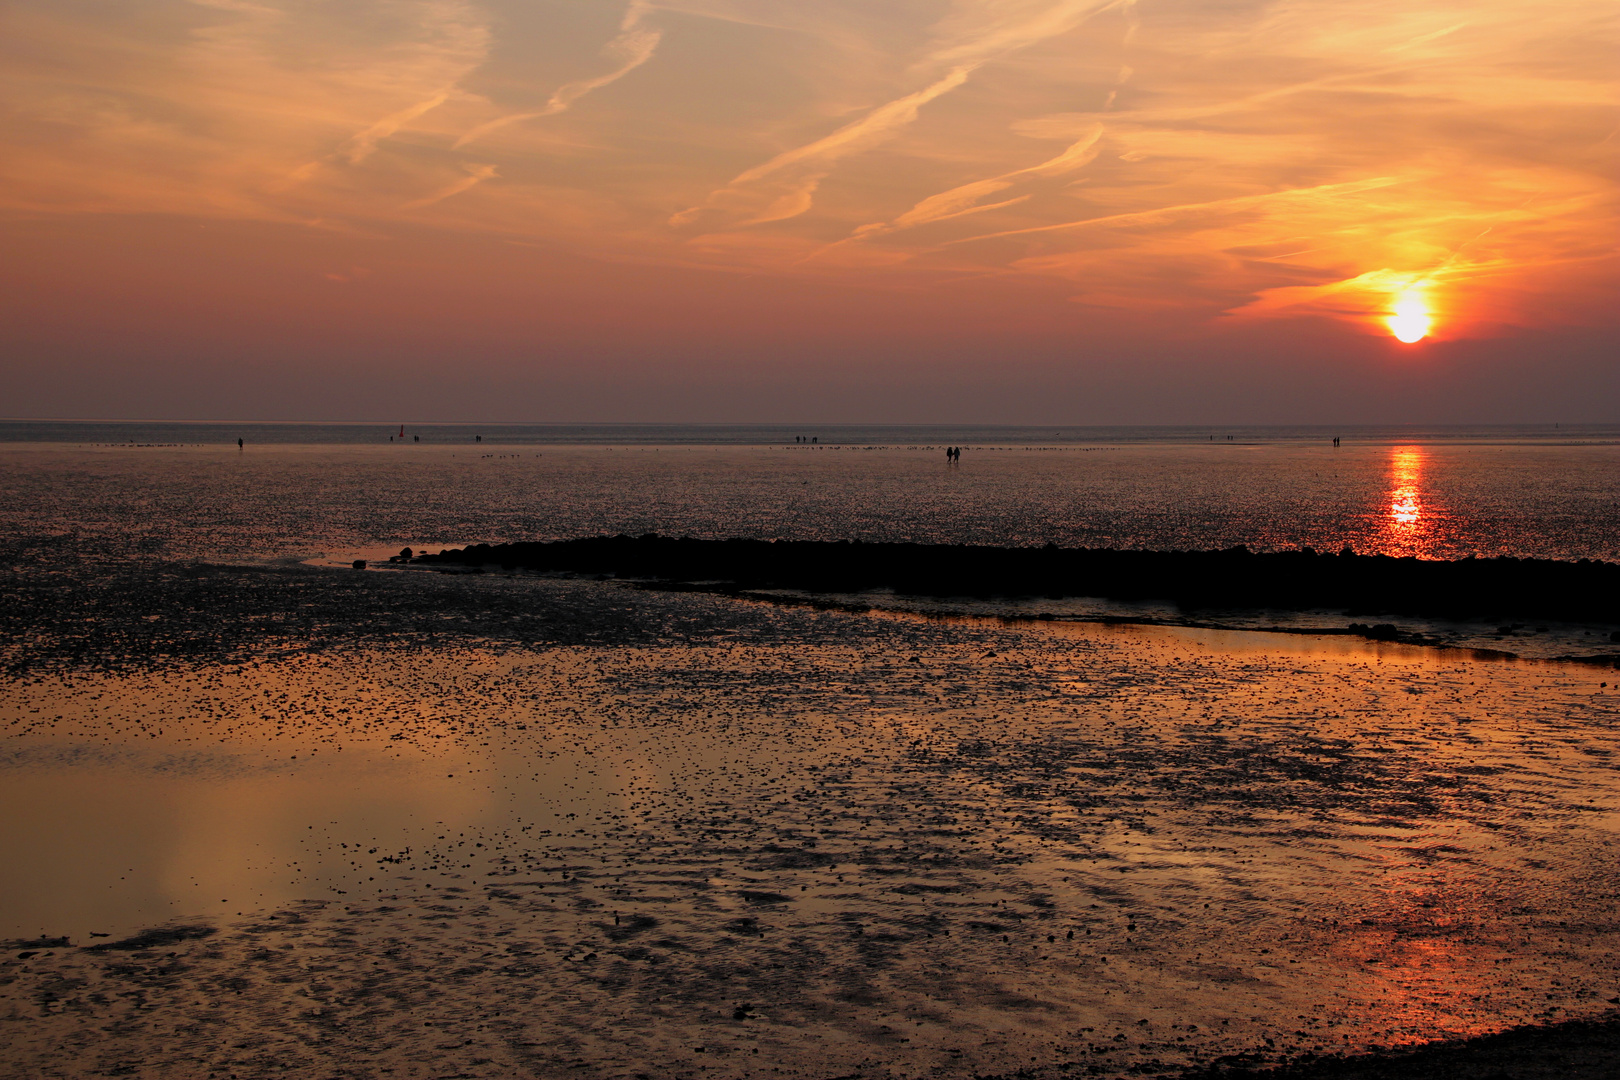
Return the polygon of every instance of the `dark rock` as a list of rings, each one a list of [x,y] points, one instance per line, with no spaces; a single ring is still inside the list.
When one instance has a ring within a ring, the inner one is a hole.
[[[737,589],[768,588],[847,593],[882,588],[923,596],[1091,596],[1125,600],[1167,600],[1189,607],[1335,608],[1363,612],[1456,618],[1484,616],[1607,622],[1620,607],[1620,565],[1596,561],[1502,558],[1443,561],[1307,551],[1254,552],[1242,547],[1221,551],[1143,551],[1111,549],[1014,548],[894,543],[774,542],[737,539],[712,541],[646,535],[606,537],[550,543],[483,544],[419,556],[415,561],[477,569],[486,565],[669,582],[724,582]],[[1396,640],[1392,623],[1372,626],[1370,634]]]
[[[215,934],[216,928],[205,925],[182,925],[149,929],[127,938],[87,947],[86,951],[134,951],[173,945],[184,941],[204,939]]]
[[[71,940],[66,936],[51,937],[43,935],[37,938],[27,939],[14,939],[0,942],[0,947],[15,949],[31,948],[36,950],[71,947]]]
[[[1259,1055],[1237,1055],[1185,1071],[1179,1080],[1609,1080],[1620,1073],[1620,1020],[1610,1017],[1512,1029],[1496,1034],[1351,1056],[1328,1056],[1314,1060],[1269,1061]]]

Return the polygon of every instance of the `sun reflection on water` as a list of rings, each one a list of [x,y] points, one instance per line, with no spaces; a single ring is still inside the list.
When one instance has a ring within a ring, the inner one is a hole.
[[[1402,555],[1424,555],[1428,549],[1433,521],[1424,503],[1423,482],[1426,460],[1425,449],[1416,445],[1392,448],[1389,471],[1390,487],[1385,532],[1391,553]]]

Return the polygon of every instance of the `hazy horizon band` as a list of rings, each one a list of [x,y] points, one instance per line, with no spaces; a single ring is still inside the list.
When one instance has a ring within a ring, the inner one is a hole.
[[[1095,425],[716,423],[372,421],[206,420],[155,421],[120,419],[90,420],[0,419],[0,443],[143,443],[234,444],[237,439],[260,444],[340,445],[397,442],[403,432],[406,443],[447,444],[484,441],[494,444],[769,445],[852,445],[897,448],[939,442],[983,446],[1002,444],[1019,446],[1222,442],[1308,443],[1334,440],[1369,445],[1404,443],[1603,443],[1620,440],[1620,424],[1334,425]]]

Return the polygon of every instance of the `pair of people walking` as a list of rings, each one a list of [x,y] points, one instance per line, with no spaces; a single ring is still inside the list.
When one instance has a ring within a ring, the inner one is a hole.
[[[961,447],[948,447],[946,451],[946,456],[949,463],[959,462],[961,454]]]

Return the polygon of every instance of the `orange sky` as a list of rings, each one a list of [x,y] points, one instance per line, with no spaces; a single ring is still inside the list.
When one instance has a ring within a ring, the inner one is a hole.
[[[1058,419],[1168,421],[1261,401],[1281,420],[1322,418],[1352,399],[1366,419],[1398,419],[1400,397],[1473,402],[1457,419],[1511,419],[1512,403],[1596,418],[1592,379],[1612,387],[1620,200],[1620,6],[1609,0],[1078,2],[1074,0],[344,0],[14,0],[0,14],[0,226],[10,239],[3,273],[13,414],[199,414],[265,408],[288,416],[392,410],[517,419],[643,418],[690,419],[792,418],[796,407],[830,419]],[[277,372],[330,379],[335,399],[274,389]],[[366,396],[380,372],[411,372],[421,386]],[[1402,304],[1423,342],[1398,344],[1388,322]],[[446,397],[447,362],[483,389]]]

